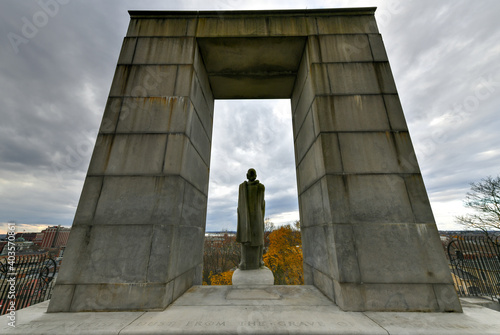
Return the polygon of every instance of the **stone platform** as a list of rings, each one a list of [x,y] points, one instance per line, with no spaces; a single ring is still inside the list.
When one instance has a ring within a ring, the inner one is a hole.
[[[16,312],[16,328],[9,327],[6,314],[0,318],[0,334],[102,334],[121,334],[239,334],[243,333],[260,334],[406,334],[454,334],[499,334],[500,326],[500,313],[463,300],[463,313],[343,312],[314,287],[306,286],[272,286],[256,288],[225,286],[194,286],[164,311],[52,313],[46,313],[48,301]]]

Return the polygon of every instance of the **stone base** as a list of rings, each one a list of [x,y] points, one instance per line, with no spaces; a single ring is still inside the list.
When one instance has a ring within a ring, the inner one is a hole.
[[[130,334],[239,334],[243,333],[262,334],[390,334],[450,334],[497,334],[500,327],[500,313],[468,302],[463,302],[463,313],[406,313],[384,312],[343,312],[313,286],[272,286],[257,288],[242,288],[230,286],[195,286],[190,289],[165,310],[156,312],[108,312],[46,313],[48,301],[24,309],[16,312],[16,328],[8,326],[8,315],[0,316],[0,334],[103,334],[123,335]]]
[[[242,270],[238,269],[233,273],[232,280],[232,286],[247,286],[252,287],[265,286],[269,286],[274,284],[274,277],[272,271],[266,267],[262,267],[254,270]]]

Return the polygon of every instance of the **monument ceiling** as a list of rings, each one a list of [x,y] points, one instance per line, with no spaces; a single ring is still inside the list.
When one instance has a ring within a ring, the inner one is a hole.
[[[198,38],[198,43],[215,99],[277,99],[290,98],[307,37],[246,37],[240,38],[234,37]]]

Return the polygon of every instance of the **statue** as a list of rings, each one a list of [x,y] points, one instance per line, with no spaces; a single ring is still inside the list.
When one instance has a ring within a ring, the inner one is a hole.
[[[238,217],[236,242],[241,243],[241,261],[239,265],[239,269],[244,270],[257,269],[264,266],[263,258],[264,232],[264,226],[265,204],[264,197],[265,187],[256,179],[257,175],[256,170],[251,168],[247,173],[247,177],[248,181],[243,182],[239,187],[238,207],[237,211]]]

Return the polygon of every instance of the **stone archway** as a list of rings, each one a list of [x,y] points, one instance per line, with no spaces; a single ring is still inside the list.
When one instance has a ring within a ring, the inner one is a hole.
[[[425,189],[406,125],[382,40],[376,26],[373,8],[353,9],[212,12],[132,11],[129,29],[124,41],[103,119],[74,222],[63,266],[58,278],[49,311],[128,310],[165,308],[193,285],[201,284],[202,250],[206,213],[214,99],[291,98],[306,283],[315,286],[345,310],[460,311]]]

